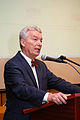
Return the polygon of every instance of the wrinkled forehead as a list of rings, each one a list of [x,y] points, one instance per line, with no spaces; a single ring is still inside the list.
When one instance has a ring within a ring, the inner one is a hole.
[[[27,30],[28,36],[29,37],[30,36],[31,37],[42,38],[42,33],[39,32],[35,30],[29,30],[28,32]]]

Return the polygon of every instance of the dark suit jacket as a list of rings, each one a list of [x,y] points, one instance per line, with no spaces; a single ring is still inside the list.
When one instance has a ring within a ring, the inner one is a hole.
[[[15,56],[6,63],[5,68],[4,75],[6,88],[7,94],[7,104],[6,102],[7,109],[5,115],[4,120],[28,120],[28,115],[24,115],[22,111],[24,109],[26,109],[32,107],[40,106],[42,105],[42,101],[47,89],[52,89],[52,88],[63,92],[64,93],[73,93],[80,92],[80,88],[71,84],[60,78],[55,76],[55,75],[48,70],[46,66],[43,62],[38,60],[39,63],[37,67],[36,68],[38,78],[39,82],[39,90],[37,87],[36,81],[31,68],[23,56],[22,56],[19,51]]]

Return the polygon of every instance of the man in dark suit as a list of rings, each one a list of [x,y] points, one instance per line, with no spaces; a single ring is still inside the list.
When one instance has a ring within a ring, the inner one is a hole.
[[[11,59],[6,63],[5,67],[4,76],[6,89],[7,99],[6,106],[7,108],[4,116],[4,120],[30,120],[30,115],[28,114],[24,115],[23,113],[23,109],[32,108],[32,107],[41,106],[43,103],[48,102],[53,102],[57,104],[66,104],[67,96],[73,93],[77,93],[80,92],[80,87],[73,85],[70,83],[56,76],[51,72],[50,72],[46,66],[42,61],[35,59],[40,53],[40,51],[42,47],[42,33],[40,29],[38,27],[34,26],[35,27],[25,27],[25,28],[21,30],[19,38],[20,38],[20,43],[21,51],[20,51]],[[53,94],[49,92],[46,92],[47,89],[55,89],[61,92],[58,93],[55,93]],[[34,63],[34,65],[33,65],[30,63]],[[37,62],[37,63],[35,62],[36,60]],[[35,65],[37,66],[34,66]]]

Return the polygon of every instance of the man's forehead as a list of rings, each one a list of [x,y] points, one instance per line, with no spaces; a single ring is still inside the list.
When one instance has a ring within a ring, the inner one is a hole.
[[[28,31],[28,34],[33,37],[42,37],[42,34],[35,30],[30,30],[32,31]]]

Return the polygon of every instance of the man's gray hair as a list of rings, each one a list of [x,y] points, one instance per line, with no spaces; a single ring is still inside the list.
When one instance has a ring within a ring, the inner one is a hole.
[[[21,40],[22,39],[26,40],[26,39],[28,35],[28,31],[35,31],[35,30],[39,32],[40,33],[42,33],[40,28],[36,26],[26,26],[26,27],[22,29],[19,35],[19,39]]]

